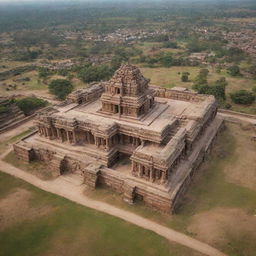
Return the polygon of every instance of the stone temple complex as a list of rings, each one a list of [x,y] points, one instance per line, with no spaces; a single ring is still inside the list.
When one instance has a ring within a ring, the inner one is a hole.
[[[174,88],[170,89],[149,85],[149,80],[143,77],[139,69],[131,65],[122,65],[108,82],[102,82],[85,89],[80,89],[70,94],[64,103],[49,108],[38,114],[36,121],[38,131],[24,138],[13,147],[18,157],[28,162],[37,160],[49,162],[48,167],[54,175],[78,175],[88,187],[93,189],[103,185],[121,193],[125,201],[132,203],[136,200],[143,200],[146,205],[165,212],[173,212],[179,204],[182,197],[188,186],[195,171],[210,151],[211,146],[221,127],[223,122],[222,118],[217,115],[217,104],[214,96],[201,95],[183,88]]]

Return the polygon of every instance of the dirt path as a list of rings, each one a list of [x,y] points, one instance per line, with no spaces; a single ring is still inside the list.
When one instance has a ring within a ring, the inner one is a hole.
[[[55,180],[49,181],[44,181],[31,174],[21,170],[1,160],[0,161],[0,170],[11,175],[19,178],[41,189],[58,195],[66,198],[72,201],[82,205],[114,216],[136,225],[145,229],[150,230],[156,233],[172,242],[175,242],[200,252],[206,255],[213,256],[226,256],[216,249],[204,243],[171,229],[149,220],[133,213],[115,207],[106,203],[90,199],[83,194],[83,186],[77,184],[68,180],[61,176]]]

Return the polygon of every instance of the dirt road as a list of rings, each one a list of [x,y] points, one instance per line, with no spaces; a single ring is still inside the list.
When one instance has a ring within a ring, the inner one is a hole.
[[[200,252],[206,255],[213,256],[225,256],[225,254],[210,246],[204,243],[183,234],[142,217],[133,213],[115,207],[106,203],[90,199],[83,194],[83,186],[74,182],[70,182],[69,180],[62,176],[54,180],[50,181],[44,181],[31,174],[17,168],[1,160],[0,161],[0,170],[4,172],[19,178],[41,189],[58,195],[66,198],[72,201],[82,205],[114,216],[136,225],[145,229],[150,230],[156,233],[172,242],[176,242],[180,244]]]

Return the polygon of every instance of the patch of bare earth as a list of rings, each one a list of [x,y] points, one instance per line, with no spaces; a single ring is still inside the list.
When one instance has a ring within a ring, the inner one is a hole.
[[[232,133],[235,137],[236,142],[236,146],[234,154],[230,162],[225,166],[224,171],[227,181],[252,189],[256,190],[256,142],[252,140],[252,137],[256,135],[255,129],[249,126],[229,125],[230,130],[231,129]]]
[[[51,208],[47,206],[43,206],[31,207],[29,202],[32,197],[32,193],[27,190],[21,188],[17,188],[16,191],[10,194],[6,197],[0,200],[0,231],[27,220],[32,220],[37,218],[48,214],[52,210]]]
[[[230,241],[230,238],[237,241],[242,240],[244,235],[249,237],[255,241],[256,239],[256,216],[251,216],[241,209],[235,208],[216,208],[209,211],[197,214],[193,217],[191,223],[188,228],[188,231],[193,233],[197,239],[201,240],[209,244],[217,246],[222,246],[226,244]]]

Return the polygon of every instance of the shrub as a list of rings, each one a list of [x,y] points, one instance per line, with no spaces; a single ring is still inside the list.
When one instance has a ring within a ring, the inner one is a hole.
[[[73,88],[73,87],[72,83],[68,80],[64,79],[55,79],[57,80],[52,80],[48,86],[50,93],[55,95],[59,99],[64,100],[68,94],[72,92]]]
[[[229,75],[230,74],[232,76],[240,76],[241,75],[239,66],[232,66],[227,69]]]
[[[32,113],[36,110],[40,108],[45,107],[48,103],[47,101],[34,97],[27,97],[22,99],[16,100],[16,103],[20,109],[24,112],[25,115],[28,115]]]
[[[91,66],[81,69],[78,75],[81,80],[86,83],[89,83],[95,81],[107,80],[108,79],[112,76],[113,72],[113,69],[106,65],[103,65],[99,66]]]
[[[253,103],[255,99],[255,95],[252,92],[244,90],[240,90],[230,94],[232,101],[237,104],[241,104],[248,105]]]
[[[181,79],[182,82],[188,82],[189,81],[189,77],[190,73],[188,72],[182,72]]]

